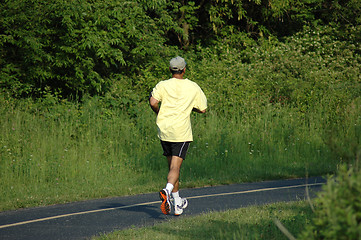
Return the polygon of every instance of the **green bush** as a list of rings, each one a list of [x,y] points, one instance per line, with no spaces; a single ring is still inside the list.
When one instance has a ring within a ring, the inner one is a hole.
[[[56,1],[35,1],[15,0],[1,2],[0,10],[0,88],[6,89],[16,96],[27,96],[31,94],[39,97],[39,92],[47,88],[54,92],[66,95],[80,96],[84,93],[95,95],[105,93],[118,74],[129,75],[138,70],[140,66],[144,67],[162,52],[164,40],[160,29],[156,27],[155,21],[146,15],[142,5],[135,1],[116,0],[102,1],[72,1],[68,0]]]
[[[248,41],[246,46],[236,48],[227,43],[217,44],[211,47],[198,47],[192,52],[186,52],[188,67],[187,77],[198,82],[204,90],[209,98],[210,107],[221,112],[225,112],[257,105],[278,104],[291,107],[305,114],[319,107],[325,107],[335,114],[349,105],[358,97],[361,90],[361,84],[359,72],[361,65],[361,57],[355,50],[360,48],[358,43],[349,44],[347,40],[338,38],[339,31],[331,26],[309,26],[299,33],[282,41],[272,38],[268,40]]]
[[[348,239],[361,239],[361,170],[353,168],[347,169],[345,165],[343,165],[335,178],[329,178],[327,183],[319,197],[316,201],[317,207],[315,213],[315,217],[312,222],[301,235],[301,239],[309,240],[314,239],[333,239],[337,240]]]

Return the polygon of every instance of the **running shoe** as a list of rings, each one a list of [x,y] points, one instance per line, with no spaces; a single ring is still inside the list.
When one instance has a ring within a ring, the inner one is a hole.
[[[176,217],[177,216],[182,214],[183,213],[183,209],[185,209],[188,205],[188,200],[185,198],[181,198],[181,202],[178,204],[174,204],[174,209]]]
[[[171,210],[170,195],[167,189],[163,189],[159,192],[159,196],[162,202],[160,207],[162,212],[162,213],[167,215],[170,214]]]

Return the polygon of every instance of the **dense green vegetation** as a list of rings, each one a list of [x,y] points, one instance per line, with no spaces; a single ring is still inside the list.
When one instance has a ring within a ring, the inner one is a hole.
[[[262,41],[270,47],[262,58],[268,57],[267,53],[276,54],[280,52],[273,48],[278,41],[287,42],[289,37],[301,31],[307,26],[313,26],[298,40],[306,42],[300,46],[300,42],[294,44],[290,50],[296,48],[300,51],[295,57],[310,57],[315,65],[312,70],[320,70],[323,65],[336,67],[332,61],[341,59],[346,55],[348,61],[354,58],[353,54],[360,54],[360,23],[361,3],[356,0],[343,1],[325,0],[271,0],[267,1],[253,0],[249,1],[235,0],[200,1],[136,0],[129,1],[121,0],[94,1],[78,0],[74,1],[66,0],[58,1],[16,0],[0,2],[0,87],[16,97],[39,97],[48,92],[56,96],[74,99],[81,98],[84,94],[101,95],[114,91],[114,85],[121,85],[123,90],[134,90],[138,96],[145,96],[156,79],[163,78],[170,57],[178,54],[193,53],[198,66],[205,57],[208,61],[212,54],[201,58],[200,53],[209,52],[208,47],[220,60],[224,53],[237,54],[237,65],[231,62],[229,66],[238,66],[243,63],[259,63],[252,54]],[[286,64],[282,61],[278,61],[280,66],[275,65],[271,70],[275,70],[279,67],[289,71],[290,76],[280,74],[278,78],[294,77],[287,81],[291,82],[304,72],[295,70],[297,66]],[[267,85],[267,79],[259,75],[262,85]],[[131,94],[122,95],[126,100],[133,101]],[[351,61],[351,68],[357,60]],[[327,28],[319,31],[320,26]]]
[[[2,183],[0,187],[1,195],[1,209],[7,209],[101,197],[156,191],[163,186],[167,171],[166,162],[162,154],[154,123],[155,116],[146,103],[139,104],[135,117],[131,117],[121,109],[111,109],[100,99],[93,97],[80,104],[66,102],[52,103],[53,98],[49,96],[39,102],[1,98],[1,133],[0,140],[1,166],[0,171]],[[219,114],[211,110],[205,116],[193,115],[193,121],[195,140],[192,144],[181,174],[182,187],[191,187],[204,185],[298,177],[308,175],[320,175],[335,171],[340,160],[352,162],[344,152],[329,147],[323,140],[324,133],[322,116],[317,113],[306,115],[270,104],[266,106],[241,110],[230,115]],[[332,141],[348,140],[351,148],[354,138],[358,137],[353,125],[338,130],[340,135],[348,131],[348,136],[332,135]],[[356,121],[357,112],[351,113],[345,121]]]
[[[161,154],[154,123],[155,117],[148,106],[147,99],[149,93],[158,81],[169,78],[168,63],[173,56],[182,55],[188,63],[186,77],[198,83],[207,95],[209,108],[207,114],[192,116],[195,140],[192,144],[181,174],[182,187],[296,177],[334,173],[340,164],[356,165],[361,156],[361,2],[356,0],[270,0],[266,1],[254,0],[171,1],[165,0],[71,0],[52,1],[48,0],[5,0],[0,3],[0,210],[143,192],[156,191],[165,184],[166,164]]]
[[[330,178],[327,185],[316,201],[316,208],[312,224],[308,225],[305,231],[300,235],[300,239],[310,240],[313,239],[361,239],[361,233],[361,169],[359,165],[357,165],[348,169],[344,164],[338,172],[338,175],[333,179]]]

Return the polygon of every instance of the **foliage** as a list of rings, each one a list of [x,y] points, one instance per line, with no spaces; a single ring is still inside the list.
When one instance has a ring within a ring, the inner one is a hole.
[[[22,189],[23,179],[46,182],[50,186],[53,182],[47,179],[48,174],[60,174],[62,178],[71,179],[79,167],[71,169],[78,160],[78,150],[91,159],[104,158],[106,152],[114,160],[118,155],[127,156],[123,166],[131,170],[140,169],[153,177],[148,171],[161,171],[162,165],[149,159],[158,159],[155,141],[153,115],[148,107],[147,96],[158,81],[171,77],[168,67],[170,57],[181,55],[187,60],[186,77],[198,83],[207,95],[209,105],[208,114],[194,117],[194,130],[198,140],[188,162],[195,166],[204,160],[214,159],[217,169],[207,170],[184,165],[189,174],[182,174],[187,184],[193,187],[192,179],[208,184],[256,179],[301,176],[309,166],[316,173],[332,172],[339,160],[350,163],[359,156],[361,137],[361,80],[359,71],[361,67],[361,30],[359,18],[349,16],[359,12],[360,1],[299,0],[281,1],[232,1],[220,0],[208,1],[130,0],[58,1],[16,0],[0,2],[0,49],[1,143],[7,147],[2,149],[6,164],[5,172],[13,175],[9,180],[20,181],[17,188]],[[73,144],[70,168],[63,171],[54,164],[63,153],[53,145],[69,142]],[[34,166],[26,154],[35,150],[38,145],[44,146],[37,153],[45,168],[29,171],[25,168]],[[99,152],[91,157],[84,141]],[[265,169],[271,158],[274,168]],[[15,154],[20,159],[14,164],[11,159]],[[209,178],[205,171],[212,173],[216,180]],[[91,161],[94,170],[99,164]],[[327,17],[336,14],[335,21]],[[120,125],[123,132],[115,131]],[[122,148],[132,144],[133,148]],[[321,164],[320,159],[328,160]]]
[[[210,48],[198,48],[192,53],[186,55],[189,65],[187,75],[190,79],[195,79],[205,90],[210,99],[211,108],[223,111],[233,110],[251,104],[265,105],[270,103],[291,106],[304,113],[314,109],[321,103],[329,107],[328,113],[337,114],[335,110],[351,104],[358,97],[361,90],[361,80],[358,72],[361,67],[361,57],[356,50],[361,48],[359,43],[352,44],[348,41],[337,38],[338,30],[329,26],[309,26],[299,33],[291,37],[286,38],[281,42],[274,38],[256,42],[249,41],[243,51],[226,43],[214,45]]]
[[[330,23],[336,23],[334,22],[340,23],[343,25],[349,25],[356,26],[361,24],[361,5],[360,1],[356,0],[351,0],[343,1],[337,0],[335,1],[327,0],[322,2],[322,8],[320,9],[320,13],[325,22]]]
[[[329,178],[326,186],[324,187],[323,191],[316,200],[316,209],[315,216],[312,222],[301,235],[301,239],[361,239],[361,173],[360,168],[353,168],[347,169],[346,165],[342,165],[337,175],[333,178]]]
[[[151,62],[156,52],[161,52],[164,40],[161,36],[159,28],[155,24],[153,20],[146,15],[141,5],[134,1],[72,1],[68,0],[58,1],[32,1],[17,0],[1,2],[0,32],[1,30],[0,46],[1,87],[9,90],[16,96],[37,95],[46,88],[53,93],[57,92],[64,95],[101,94],[105,93],[113,81],[117,79],[116,74],[128,75],[136,70],[146,62]]]
[[[305,27],[304,31],[289,38],[287,38],[285,43],[273,44],[270,47],[268,44],[253,50],[259,54],[254,54],[255,59],[251,60],[253,67],[262,70],[252,74],[258,81],[255,86],[261,87],[262,92],[268,92],[272,101],[281,99],[281,101],[288,102],[304,111],[328,95],[337,95],[342,96],[343,101],[348,103],[358,96],[361,89],[361,83],[356,69],[360,68],[361,64],[361,58],[354,50],[360,48],[359,44],[350,44],[346,41],[338,40],[333,27],[319,26],[314,28]]]
[[[94,1],[80,0],[45,1],[33,0],[9,0],[0,2],[0,88],[9,92],[16,97],[41,97],[48,92],[62,98],[80,99],[84,94],[103,95],[110,92],[113,84],[119,85],[130,79],[129,85],[124,85],[124,89],[144,95],[159,78],[164,78],[168,60],[175,55],[203,52],[207,52],[209,48],[219,48],[213,53],[222,55],[226,53],[219,46],[227,47],[227,53],[242,52],[236,56],[254,64],[263,58],[249,58],[253,51],[257,51],[256,43],[263,44],[271,39],[272,45],[275,37],[291,36],[309,25],[316,25],[316,34],[321,33],[320,37],[311,34],[306,40],[310,48],[301,43],[314,56],[310,56],[314,67],[320,63],[319,51],[336,52],[338,56],[337,61],[350,61],[352,68],[359,57],[353,60],[355,53],[360,54],[360,21],[359,14],[361,6],[360,1],[300,0],[283,1],[279,0],[266,1],[254,0],[249,1],[235,0],[192,1],[188,0],[177,1],[161,0],[119,0]],[[273,85],[274,91],[283,98],[293,93],[285,86],[277,86]],[[286,57],[284,50],[271,49],[268,43],[268,50],[261,46],[262,51],[273,52],[271,58],[278,59],[278,54]],[[310,61],[304,57],[308,52],[301,52],[301,60],[296,56],[291,56],[301,62]],[[293,76],[287,82],[294,85],[293,80],[298,75],[297,71],[291,70]],[[332,27],[333,32],[318,27],[316,23]],[[285,68],[275,78],[288,77]],[[329,41],[322,36],[326,30]],[[324,40],[328,41],[325,46],[320,47]],[[323,70],[323,77],[328,74]],[[306,80],[305,86],[310,85]],[[341,55],[347,57],[342,60]]]
[[[187,56],[189,64],[187,76],[191,79],[195,79],[205,91],[209,101],[209,107],[217,113],[231,117],[236,112],[251,113],[255,109],[261,109],[269,104],[283,108],[293,113],[295,111],[307,121],[321,123],[317,128],[324,142],[341,160],[349,162],[355,159],[361,140],[361,114],[360,103],[361,81],[359,73],[361,66],[361,58],[357,51],[360,47],[359,43],[352,44],[344,39],[337,38],[339,31],[331,26],[314,26],[306,28],[301,32],[291,37],[285,38],[283,42],[272,39],[257,42],[258,44],[252,43],[243,52],[226,44],[217,45],[212,48],[201,48],[192,55]],[[340,126],[348,134],[340,134]]]

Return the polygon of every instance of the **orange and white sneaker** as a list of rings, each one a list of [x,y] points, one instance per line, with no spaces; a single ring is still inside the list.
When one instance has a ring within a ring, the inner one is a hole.
[[[160,207],[162,212],[162,213],[167,215],[170,214],[171,210],[170,195],[167,189],[163,189],[159,192],[159,196],[162,202]]]
[[[176,216],[178,216],[182,214],[183,213],[183,209],[185,209],[188,205],[188,200],[185,198],[181,198],[181,201],[178,203],[177,204],[174,200],[174,211]]]

